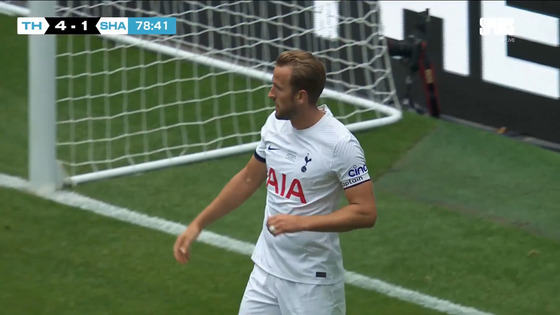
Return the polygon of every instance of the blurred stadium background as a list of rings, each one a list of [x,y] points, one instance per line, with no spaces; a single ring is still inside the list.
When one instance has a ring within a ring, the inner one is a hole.
[[[437,299],[432,305],[422,298],[401,298],[347,284],[347,314],[434,314],[439,313],[560,314],[560,154],[521,140],[527,139],[551,149],[558,143],[558,99],[553,93],[524,91],[483,80],[475,65],[482,64],[477,22],[485,3],[464,1],[470,38],[479,39],[472,47],[469,74],[450,71],[443,65],[441,8],[432,2],[417,10],[400,7],[405,29],[412,31],[419,12],[429,5],[436,18],[428,38],[430,58],[437,73],[442,120],[406,111],[399,123],[356,133],[365,150],[378,201],[379,221],[374,229],[342,234],[342,242],[347,270]],[[0,304],[4,314],[130,314],[164,314],[175,312],[194,314],[235,314],[251,268],[250,257],[199,242],[193,249],[193,261],[187,266],[177,265],[172,256],[173,235],[101,216],[30,194],[13,182],[14,177],[28,178],[28,37],[16,34],[16,16],[0,15],[0,96],[0,174],[0,235],[1,259]],[[217,194],[219,189],[251,157],[249,153],[131,176],[99,181],[64,189],[139,213],[186,225]],[[208,229],[213,232],[249,243],[256,242],[262,220],[262,201],[266,190],[262,188],[245,205]],[[525,2],[496,2],[501,5],[555,18],[560,18],[555,6],[543,3],[536,9]],[[550,48],[538,46],[541,58],[527,52],[526,58],[558,70],[557,60],[547,56],[558,51],[558,43]],[[393,63],[399,95],[403,96],[403,80],[407,71],[402,62],[395,59]],[[514,43],[534,51],[528,39],[521,37],[506,46],[516,54],[524,54]],[[417,81],[413,87],[413,96],[424,109],[422,85]],[[449,305],[461,305],[467,308],[458,310]],[[511,132],[498,133],[500,126]],[[23,6],[25,2],[10,1]]]

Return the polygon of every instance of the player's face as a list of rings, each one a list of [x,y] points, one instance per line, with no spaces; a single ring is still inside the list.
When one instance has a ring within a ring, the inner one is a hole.
[[[275,103],[276,111],[275,115],[277,119],[288,120],[295,116],[297,111],[296,95],[292,90],[290,83],[290,79],[293,71],[292,67],[288,66],[282,67],[275,67],[273,74],[273,83],[268,95]]]

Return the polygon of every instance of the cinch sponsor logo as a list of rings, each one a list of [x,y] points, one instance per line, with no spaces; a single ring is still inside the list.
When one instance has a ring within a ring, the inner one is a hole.
[[[358,183],[362,181],[363,181],[363,176],[360,176],[356,178],[352,178],[342,183],[344,189],[350,185]]]
[[[359,175],[367,173],[367,168],[365,164],[362,166],[357,167],[355,164],[352,169],[349,170],[348,175],[351,177],[359,176]]]

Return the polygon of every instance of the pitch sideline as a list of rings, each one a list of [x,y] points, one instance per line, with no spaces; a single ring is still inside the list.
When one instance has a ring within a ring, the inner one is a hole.
[[[180,234],[187,226],[178,223],[166,220],[162,218],[145,215],[128,209],[116,206],[68,191],[57,191],[49,194],[39,194],[33,193],[33,195],[62,204],[91,212],[118,220],[175,235]],[[470,307],[464,306],[401,287],[351,271],[345,271],[345,282],[356,287],[377,292],[394,298],[448,314],[457,315],[461,314],[488,315],[492,314]],[[197,241],[240,254],[251,255],[255,245],[208,231],[203,231]],[[0,187],[15,189],[25,192],[31,193],[29,184],[26,180],[0,173]]]

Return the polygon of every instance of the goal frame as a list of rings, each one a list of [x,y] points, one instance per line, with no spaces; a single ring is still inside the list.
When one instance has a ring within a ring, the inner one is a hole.
[[[65,186],[72,186],[87,182],[186,164],[253,151],[259,142],[248,143],[159,160],[71,176],[65,176],[62,168],[57,161],[56,154],[56,35],[43,36],[29,35],[29,176],[32,189],[42,192],[54,191]],[[176,49],[129,35],[99,35],[111,40],[128,44],[140,45],[145,49],[164,54],[177,55],[186,60],[236,72],[255,79],[271,82],[272,74],[182,50],[178,52]],[[351,103],[355,106],[376,110],[388,116],[380,118],[348,124],[347,128],[353,132],[394,123],[402,118],[402,113],[398,108],[398,98],[392,97],[397,108],[376,103],[372,101],[325,88],[321,96],[335,100]],[[0,2],[0,11],[12,13],[18,15],[43,17],[56,15],[56,1],[30,1],[28,9]],[[390,74],[389,84],[390,90],[395,91],[395,85]],[[390,70],[390,56],[385,52],[385,63]],[[382,38],[386,48],[386,39]],[[50,64],[44,60],[51,60]]]

